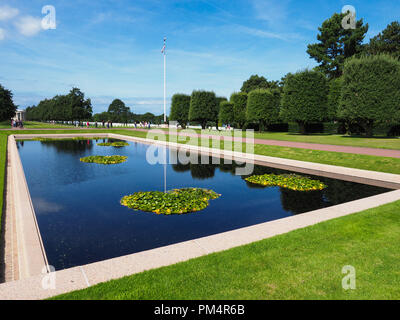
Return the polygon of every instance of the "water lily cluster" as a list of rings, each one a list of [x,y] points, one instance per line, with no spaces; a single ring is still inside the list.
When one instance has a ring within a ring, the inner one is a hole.
[[[114,147],[119,148],[126,146],[129,146],[129,143],[121,141],[117,141],[119,142],[113,142],[99,143],[96,145],[101,146],[110,146]]]
[[[123,205],[135,210],[139,210],[147,212],[153,212],[157,214],[171,215],[174,214],[182,214],[199,211],[205,209],[209,204],[209,200],[218,199],[221,195],[211,190],[199,188],[183,188],[181,189],[174,189],[167,192],[156,191],[144,192],[139,192],[123,197],[120,202]]]
[[[262,175],[254,175],[247,178],[245,180],[251,183],[258,184],[264,186],[277,186],[288,189],[296,191],[311,191],[322,190],[327,187],[325,184],[318,180],[314,180],[310,178],[294,174],[279,175],[271,174],[266,174]]]
[[[112,164],[116,164],[124,162],[127,160],[127,156],[111,155],[113,156],[87,156],[89,157],[80,158],[81,163],[82,162],[91,163],[105,164],[107,165]]]

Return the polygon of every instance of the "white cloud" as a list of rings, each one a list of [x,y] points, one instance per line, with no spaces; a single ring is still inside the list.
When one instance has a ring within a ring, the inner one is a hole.
[[[26,16],[19,19],[19,20],[15,22],[15,25],[20,33],[23,35],[28,36],[33,36],[40,32],[42,28],[41,25],[41,19],[30,16]]]
[[[13,18],[20,13],[18,9],[7,6],[3,6],[1,7],[0,8],[0,21],[8,20]]]
[[[0,41],[4,39],[5,37],[5,30],[1,28],[0,29]]]
[[[259,19],[264,20],[273,25],[280,25],[285,22],[288,12],[288,8],[290,0],[282,0],[278,1],[274,0],[253,0],[253,5],[256,12],[256,17]]]

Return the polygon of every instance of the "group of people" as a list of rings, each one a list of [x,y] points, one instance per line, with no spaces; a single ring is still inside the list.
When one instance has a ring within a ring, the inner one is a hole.
[[[134,123],[136,129],[139,125],[139,128],[146,128],[150,129],[151,125],[151,123],[149,122],[145,122],[147,121],[144,122]]]
[[[16,120],[12,119],[11,122],[11,126],[14,128],[23,128],[23,122],[20,120]]]

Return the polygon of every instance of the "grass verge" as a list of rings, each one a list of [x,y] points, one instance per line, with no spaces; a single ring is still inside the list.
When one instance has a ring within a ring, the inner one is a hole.
[[[357,136],[322,134],[312,134],[304,135],[285,132],[255,132],[255,139],[263,139],[298,142],[311,143],[335,145],[360,147],[375,148],[400,150],[400,137],[395,137],[378,136],[369,138]],[[211,131],[210,134],[224,134],[224,131]],[[197,134],[202,130],[196,130]],[[207,129],[205,133],[208,133]]]
[[[5,177],[6,160],[7,154],[7,136],[5,135],[0,135],[0,209],[1,207],[0,216],[0,233],[1,231],[2,224],[3,202],[4,191]]]
[[[80,291],[73,292],[56,297],[55,299],[232,299],[400,299],[400,252],[397,247],[400,236],[400,200],[393,203],[359,213],[336,219],[261,241],[165,267],[148,271],[97,285]],[[356,271],[356,290],[346,290],[342,289],[342,268],[347,265],[354,266]]]

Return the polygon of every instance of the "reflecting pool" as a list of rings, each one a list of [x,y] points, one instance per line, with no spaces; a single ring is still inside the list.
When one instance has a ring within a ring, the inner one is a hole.
[[[150,165],[146,160],[146,151],[149,145],[129,142],[129,146],[120,148],[97,146],[97,143],[109,141],[106,139],[93,140],[21,141],[17,143],[49,263],[58,270],[124,255],[248,226],[273,220],[390,191],[383,188],[321,177],[309,176],[325,183],[328,187],[321,191],[305,192],[293,191],[276,187],[263,187],[246,182],[243,177],[235,175],[235,166],[230,164],[184,164],[166,165],[166,172],[163,165]],[[209,206],[203,211],[181,215],[168,216],[132,210],[118,203],[123,196],[139,191],[164,190],[164,171],[166,176],[167,189],[190,187],[197,187],[211,189],[223,196],[210,202]],[[124,163],[113,165],[83,163],[78,159],[91,155],[117,155],[128,156],[128,160]],[[288,173],[287,171],[261,166],[255,166],[254,174],[275,173]]]

